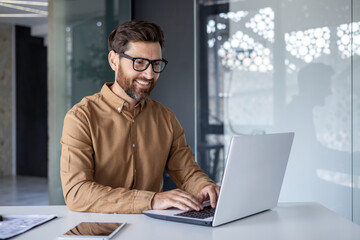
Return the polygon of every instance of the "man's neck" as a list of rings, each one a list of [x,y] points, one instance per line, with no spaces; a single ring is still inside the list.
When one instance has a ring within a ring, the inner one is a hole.
[[[135,105],[139,102],[135,100],[127,95],[125,91],[118,85],[120,84],[115,83],[113,84],[112,84],[110,88],[112,92],[113,92],[118,96],[123,99],[127,102],[128,102],[130,106],[129,107],[130,111],[133,111],[135,107]]]

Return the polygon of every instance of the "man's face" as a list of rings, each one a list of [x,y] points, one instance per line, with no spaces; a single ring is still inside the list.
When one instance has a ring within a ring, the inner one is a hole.
[[[129,97],[137,101],[144,99],[150,95],[150,93],[155,86],[159,77],[160,73],[154,73],[152,69],[151,63],[146,70],[141,72],[133,70],[133,61],[124,57],[120,57],[115,72],[115,80]],[[147,42],[130,42],[128,48],[128,50],[124,53],[135,58],[145,58],[151,60],[161,59],[162,55],[161,48],[159,43]],[[119,58],[118,54],[115,55]]]

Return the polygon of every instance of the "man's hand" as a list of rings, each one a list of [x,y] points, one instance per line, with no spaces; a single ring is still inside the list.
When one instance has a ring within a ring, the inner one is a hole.
[[[169,191],[156,193],[153,198],[152,203],[152,209],[157,210],[167,209],[173,207],[180,209],[184,211],[188,211],[192,209],[198,211],[202,209],[203,209],[203,207],[199,201],[192,195],[184,191],[179,189]]]
[[[209,185],[205,187],[198,193],[198,199],[200,203],[202,203],[206,200],[210,200],[211,207],[214,208],[215,208],[220,190],[220,186],[216,185]]]

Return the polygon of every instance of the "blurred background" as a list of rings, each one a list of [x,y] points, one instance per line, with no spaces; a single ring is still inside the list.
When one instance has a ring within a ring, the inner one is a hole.
[[[360,225],[360,0],[227,0],[223,1],[207,0],[48,0],[25,1],[15,0],[0,0],[0,205],[33,205],[64,204],[59,178],[60,141],[64,116],[71,107],[85,96],[98,92],[104,83],[113,81],[114,76],[107,62],[107,38],[112,29],[123,22],[133,19],[153,21],[162,27],[166,37],[164,56],[169,63],[151,97],[159,101],[174,111],[185,130],[187,140],[199,164],[212,179],[220,184],[230,138],[234,135],[249,135],[291,131],[296,133],[279,201],[294,202],[310,201],[319,203]],[[164,189],[172,189],[174,185],[168,176],[164,174]]]

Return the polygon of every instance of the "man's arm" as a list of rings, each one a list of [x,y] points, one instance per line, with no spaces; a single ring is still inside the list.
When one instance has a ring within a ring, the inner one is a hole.
[[[167,171],[177,186],[185,191],[175,190],[161,193],[157,193],[154,197],[152,205],[154,209],[165,209],[171,207],[176,207],[185,210],[193,209],[198,210],[202,209],[201,203],[205,200],[210,200],[213,207],[215,207],[219,190],[220,189],[201,169],[194,160],[194,158],[190,148],[186,143],[184,131],[174,114],[171,111],[170,120],[173,132],[173,140],[166,168]]]
[[[61,141],[62,147],[60,170],[61,179],[64,197],[67,205],[71,210],[78,211],[83,211],[107,213],[141,213],[141,211],[151,209],[151,204],[154,192],[135,190],[130,190],[123,188],[114,188],[102,185],[94,181],[94,173],[95,169],[94,160],[94,154],[89,126],[86,116],[78,112],[71,110],[66,116],[64,121],[63,134]]]

